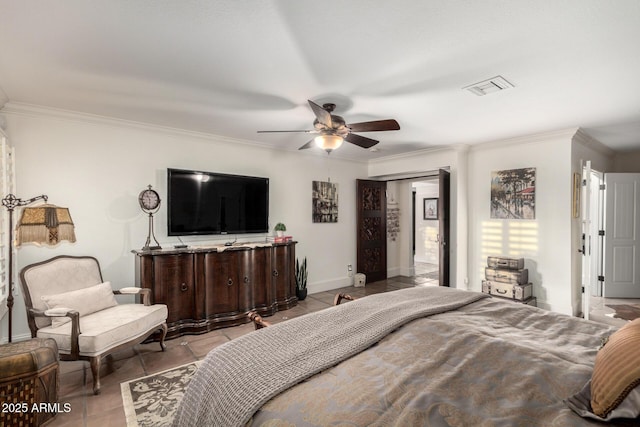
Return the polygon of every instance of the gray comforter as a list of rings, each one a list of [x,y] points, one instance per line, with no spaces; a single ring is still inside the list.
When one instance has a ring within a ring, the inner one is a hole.
[[[243,426],[259,408],[271,398],[299,382],[352,356],[361,352],[377,342],[399,327],[417,318],[456,309],[485,297],[486,295],[446,288],[433,288],[428,292],[423,288],[413,288],[381,294],[374,295],[304,316],[243,336],[215,349],[207,355],[191,382],[177,411],[174,426]]]
[[[251,425],[280,425],[313,426],[340,425],[365,426],[371,425],[478,426],[576,426],[600,424],[578,417],[562,401],[579,391],[590,378],[595,355],[602,338],[613,332],[611,327],[514,303],[481,298],[480,294],[442,288],[419,288],[371,296],[247,335],[260,338],[258,347],[252,337],[238,347],[229,342],[241,355],[220,347],[211,353],[189,388],[179,410],[175,425],[241,425],[249,421]],[[368,330],[381,323],[381,318],[365,301],[391,307],[390,311],[397,311],[397,305],[407,308],[402,299],[417,302],[418,314],[403,317],[402,324],[370,346]],[[356,352],[340,363],[332,361],[328,369],[312,369],[313,376],[298,373],[302,382],[292,387],[273,386],[290,382],[280,378],[290,362],[295,365],[287,370],[297,372],[300,365],[322,364],[316,360],[326,347],[349,348],[350,352],[361,344],[368,349]],[[282,347],[300,350],[292,360],[268,360],[260,369],[258,360],[270,354],[282,355]],[[338,332],[329,342],[323,341],[316,314]],[[247,410],[232,423],[227,418],[229,407],[244,406]],[[260,401],[255,401],[255,391],[265,389]],[[442,302],[459,298],[464,300],[442,306]],[[256,371],[265,371],[266,378],[256,375]],[[277,337],[282,329],[285,343]],[[345,318],[355,320],[355,327]],[[236,398],[238,405],[230,404]]]

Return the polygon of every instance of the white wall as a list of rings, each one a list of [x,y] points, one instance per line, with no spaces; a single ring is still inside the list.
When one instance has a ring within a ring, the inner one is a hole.
[[[351,162],[295,151],[279,151],[262,148],[257,145],[200,134],[139,125],[87,116],[40,110],[5,113],[6,131],[16,151],[17,197],[28,198],[42,194],[48,195],[50,203],[68,207],[76,226],[77,243],[71,244],[64,242],[53,248],[24,246],[17,250],[17,270],[28,264],[62,254],[96,256],[100,261],[105,279],[112,281],[115,288],[132,284],[134,280],[134,256],[130,250],[142,248],[146,240],[148,223],[138,204],[137,195],[149,184],[159,191],[162,199],[166,201],[166,169],[170,167],[270,177],[270,225],[284,221],[290,234],[299,242],[296,251],[297,257],[308,257],[310,293],[348,285],[347,264],[356,264],[356,242],[355,179],[368,177],[365,163]],[[325,181],[330,168],[332,181],[339,184],[339,220],[337,224],[313,224],[311,217],[311,188],[313,180]],[[20,286],[16,280],[18,290],[14,310],[14,338],[27,337],[28,331]],[[168,247],[179,242],[176,238],[167,236],[165,202],[156,216],[156,236],[162,245]],[[183,238],[186,243],[214,242],[213,238]],[[264,239],[264,235],[240,237],[242,241]],[[1,329],[7,328],[5,319]]]
[[[401,193],[402,189],[401,182],[395,181],[391,181],[387,183],[387,215],[389,215],[389,209],[399,209],[399,231],[393,239],[389,234],[389,230],[387,230],[387,277],[394,277],[402,274],[401,246],[403,243],[406,226],[406,218],[407,214],[406,207],[401,202],[403,198]]]
[[[614,163],[613,167],[611,171],[615,172],[624,173],[640,173],[640,151],[630,151],[632,152],[627,152],[616,154],[614,158]]]
[[[474,214],[469,218],[470,242],[469,265],[470,289],[481,290],[481,282],[484,277],[487,256],[496,255],[525,258],[525,267],[529,269],[529,279],[534,285],[534,294],[538,299],[538,306],[567,314],[573,314],[571,294],[571,173],[570,162],[572,137],[576,130],[551,133],[489,144],[471,148],[469,156],[469,210]],[[494,171],[536,167],[535,220],[507,220],[490,218],[490,193],[491,173]]]
[[[387,242],[387,273],[388,277],[402,276],[410,277],[415,274],[413,260],[412,229],[413,231],[412,202],[413,191],[411,181],[407,180],[387,181],[387,190],[388,198],[387,209],[394,208],[398,208],[400,213],[399,221],[400,223],[400,229],[395,239],[388,237]]]

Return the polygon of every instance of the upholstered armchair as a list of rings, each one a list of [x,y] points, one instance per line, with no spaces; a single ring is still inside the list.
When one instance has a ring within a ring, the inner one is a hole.
[[[151,305],[151,290],[134,287],[112,290],[110,282],[104,282],[98,260],[92,257],[58,256],[45,261],[29,265],[21,269],[20,276],[27,313],[28,323],[33,337],[54,339],[57,343],[61,360],[88,360],[92,371],[94,395],[100,393],[100,368],[102,358],[111,353],[142,342],[153,333],[160,333],[160,346],[163,352],[166,347],[164,341],[167,331],[166,319],[168,313],[166,305],[157,304]],[[115,298],[116,294],[139,294],[142,303],[119,304]]]

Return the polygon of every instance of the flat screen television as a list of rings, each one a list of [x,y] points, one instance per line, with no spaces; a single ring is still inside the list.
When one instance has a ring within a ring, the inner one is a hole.
[[[168,235],[204,235],[227,234],[268,233],[269,199],[269,178],[245,176],[177,169],[168,169]]]

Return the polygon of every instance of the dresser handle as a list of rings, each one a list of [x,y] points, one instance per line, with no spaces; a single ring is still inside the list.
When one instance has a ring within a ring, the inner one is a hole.
[[[496,292],[501,294],[505,294],[509,291],[506,290],[502,291],[500,289],[496,289]]]
[[[228,278],[228,283],[227,281],[228,286],[232,286],[233,285],[233,281],[232,278]]]
[[[273,270],[272,274],[274,277],[278,277],[279,275],[279,274],[278,270]]]
[[[244,278],[244,283],[249,283],[249,278],[250,277],[246,276]]]
[[[182,283],[180,288],[183,292],[188,290],[188,287],[186,283]]]

